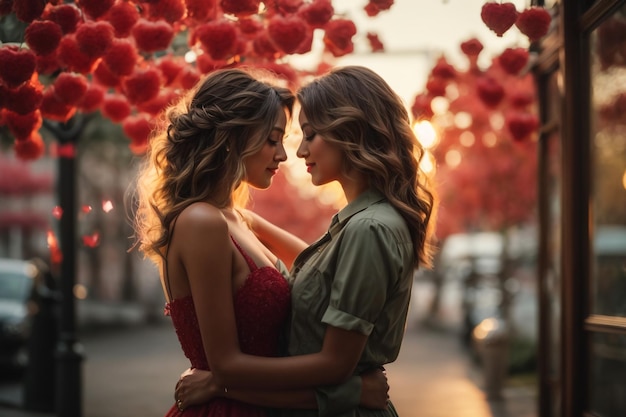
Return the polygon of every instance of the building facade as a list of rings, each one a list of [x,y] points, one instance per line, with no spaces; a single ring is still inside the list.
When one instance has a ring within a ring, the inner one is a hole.
[[[540,319],[539,380],[539,417],[613,416],[626,416],[626,0],[555,0],[537,3],[553,12],[553,25],[548,36],[530,47],[538,54],[534,69],[538,87],[541,117],[539,185],[540,191],[539,314]]]

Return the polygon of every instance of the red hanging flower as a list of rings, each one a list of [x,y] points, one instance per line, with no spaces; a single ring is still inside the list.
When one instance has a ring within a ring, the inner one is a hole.
[[[477,38],[473,38],[461,43],[461,48],[462,52],[468,56],[473,57],[478,56],[483,49],[483,45]]]
[[[74,33],[78,24],[81,20],[81,12],[75,5],[71,4],[60,4],[47,9],[44,13],[44,19],[50,20],[56,23],[61,27],[63,34],[67,34]]]
[[[357,32],[355,24],[352,20],[344,19],[337,19],[327,22],[329,23],[325,26],[324,43],[326,46],[335,57],[339,57],[352,52],[354,48],[352,38]]]
[[[523,108],[531,104],[535,101],[535,97],[532,91],[519,90],[513,92],[509,94],[509,98],[512,106],[519,108]]]
[[[307,24],[303,19],[295,15],[287,17],[276,15],[271,18],[268,25],[268,31],[269,37],[275,46],[286,54],[290,54],[295,52],[306,38],[307,36]]]
[[[22,160],[34,160],[40,158],[44,154],[45,146],[43,140],[41,136],[38,132],[34,132],[27,138],[23,139],[19,139],[15,141],[14,146],[15,153],[18,158]]]
[[[119,38],[124,38],[129,36],[133,27],[138,20],[140,16],[136,6],[129,2],[118,2],[110,8],[105,17],[113,27],[114,29],[115,36]]]
[[[238,40],[239,35],[236,26],[232,23],[226,20],[221,20],[204,24],[198,27],[194,34],[194,38],[201,43],[202,49],[206,52],[215,60],[225,60],[230,58],[237,52]]]
[[[198,71],[194,68],[189,66],[185,66],[180,72],[177,80],[180,85],[183,89],[189,89],[194,87],[200,79],[200,75]]]
[[[88,82],[86,78],[79,74],[75,74],[62,71],[53,83],[55,96],[64,104],[72,106],[76,104],[82,97],[87,90]]]
[[[105,21],[89,21],[78,26],[75,34],[77,43],[80,50],[85,54],[93,58],[101,57],[112,43],[114,35],[114,29],[112,25]]]
[[[393,4],[395,0],[370,0],[368,4],[364,8],[364,9],[369,17],[374,17],[378,15],[381,11],[388,10]]]
[[[128,102],[127,98],[120,94],[106,94],[103,103],[101,111],[104,116],[107,117],[114,122],[121,122],[131,114],[131,107]]]
[[[168,48],[174,36],[174,30],[167,22],[163,21],[151,22],[144,19],[140,19],[131,31],[139,50],[149,53],[160,51]]]
[[[77,3],[88,16],[95,20],[104,15],[112,7],[116,0],[77,0]]]
[[[61,122],[66,122],[76,113],[76,107],[63,103],[56,95],[53,88],[47,88],[43,93],[43,99],[40,108],[42,117]]]
[[[547,34],[551,21],[551,16],[549,12],[543,8],[539,7],[532,7],[520,13],[515,23],[518,29],[529,38],[530,41],[537,41]]]
[[[271,40],[266,32],[262,32],[256,36],[252,43],[255,54],[262,57],[272,60],[281,55],[277,48]]]
[[[220,4],[222,9],[224,13],[233,14],[237,16],[244,16],[254,14],[258,12],[260,3],[260,0],[222,0]]]
[[[452,65],[448,63],[444,56],[440,57],[435,65],[431,71],[431,73],[433,76],[445,79],[452,79],[456,77],[457,73],[456,69]]]
[[[165,79],[164,83],[166,86],[171,84],[176,78],[182,69],[185,65],[184,61],[176,59],[172,56],[165,56],[156,64],[158,69],[160,70]]]
[[[299,8],[304,4],[304,0],[275,0],[276,5],[276,9],[280,14],[285,15],[293,14],[297,12]]]
[[[171,103],[172,103],[176,95],[171,89],[162,89],[156,97],[141,103],[137,104],[137,110],[153,115],[157,115],[166,108]]]
[[[369,42],[371,51],[374,52],[384,52],[384,46],[382,42],[380,40],[377,34],[369,32],[367,34],[367,38]]]
[[[58,46],[62,36],[62,31],[60,26],[54,22],[49,20],[39,20],[41,21],[36,21],[27,26],[24,34],[26,43],[29,45],[30,49],[38,55],[47,55],[54,51]]]
[[[61,65],[71,71],[86,74],[91,73],[97,62],[97,59],[84,53],[79,47],[74,34],[63,36],[59,45],[57,53],[58,59]]]
[[[500,37],[512,26],[516,23],[518,13],[513,3],[503,3],[487,2],[482,6],[481,13],[481,18],[488,28],[495,32]]]
[[[94,81],[105,87],[111,87],[115,88],[119,86],[121,82],[119,77],[112,73],[104,61],[100,61],[100,62],[92,74]]]
[[[414,102],[411,108],[412,115],[415,120],[424,119],[429,119],[433,117],[434,113],[431,106],[432,97],[426,94],[420,94],[415,97]]]
[[[34,79],[16,89],[7,89],[3,92],[0,88],[0,92],[6,99],[4,104],[7,109],[19,114],[25,115],[39,109],[43,99],[42,87],[38,80]]]
[[[98,110],[103,101],[105,93],[104,88],[99,85],[92,83],[90,83],[87,89],[81,98],[76,105],[83,113],[90,113]]]
[[[239,31],[248,38],[251,39],[253,38],[264,29],[263,23],[258,18],[252,17],[245,17],[239,19],[238,24]]]
[[[17,18],[21,21],[29,23],[33,21],[41,16],[44,10],[45,6],[45,2],[38,0],[14,0],[13,5],[13,10]]]
[[[182,0],[160,0],[160,1],[149,3],[148,13],[151,19],[155,20],[162,19],[172,24],[178,21],[184,17],[186,11],[185,6]]]
[[[501,102],[504,97],[505,93],[504,89],[500,83],[493,78],[488,76],[484,76],[479,78],[478,78],[476,82],[478,95],[481,100],[488,106],[493,108],[497,106]]]
[[[134,46],[131,42],[125,39],[115,39],[109,48],[103,56],[103,61],[114,76],[125,76],[132,73],[138,60],[138,55]]]
[[[444,96],[446,92],[447,82],[446,80],[440,77],[430,77],[426,84],[426,89],[430,94],[432,96]]]
[[[11,13],[12,11],[13,5],[13,1],[11,0],[0,0],[0,17],[5,16]]]
[[[36,68],[36,57],[34,53],[27,49],[20,49],[14,46],[4,46],[0,48],[0,62],[3,62],[0,66],[0,82],[11,88],[15,88],[23,84],[31,78]]]
[[[3,112],[4,121],[11,132],[17,139],[23,139],[28,137],[35,131],[39,130],[42,124],[42,119],[40,111],[36,110],[30,113],[23,115],[4,109]]]
[[[528,63],[529,55],[528,51],[524,48],[508,48],[503,51],[499,57],[499,62],[501,66],[508,74],[515,75],[519,73]]]
[[[506,124],[510,133],[514,139],[520,141],[529,137],[532,133],[536,131],[539,126],[539,120],[536,114],[519,112],[510,113],[506,118]]]
[[[130,103],[135,104],[141,103],[152,99],[158,95],[161,84],[161,79],[160,72],[154,68],[150,68],[145,70],[137,70],[131,75],[123,79],[122,84],[124,92]]]
[[[134,144],[147,144],[150,135],[155,126],[149,115],[143,114],[139,114],[128,117],[122,124],[123,131]]]
[[[217,6],[217,0],[185,0],[187,10],[187,14],[188,18],[193,19],[197,21],[208,21],[212,20],[216,18]]]
[[[334,9],[330,0],[316,0],[313,2],[302,6],[298,11],[298,15],[302,18],[313,28],[322,28],[332,17],[334,13]]]
[[[36,70],[39,75],[47,75],[51,74],[55,72],[59,69],[60,65],[57,54],[56,50],[46,55],[38,55],[37,58]]]

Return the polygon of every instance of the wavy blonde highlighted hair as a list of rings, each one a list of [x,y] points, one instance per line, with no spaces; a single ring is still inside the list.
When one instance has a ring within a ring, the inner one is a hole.
[[[203,201],[222,207],[230,206],[243,207],[247,203],[248,193],[244,160],[259,151],[268,139],[281,109],[286,109],[291,114],[295,97],[290,90],[270,81],[272,77],[269,73],[238,68],[218,70],[209,74],[175,104],[166,110],[164,128],[156,132],[151,139],[147,156],[138,173],[135,200],[136,211],[134,219],[136,247],[159,266],[164,256],[163,250],[168,244],[172,222],[190,204]]]
[[[346,175],[349,169],[354,169],[365,174],[371,187],[384,194],[389,201],[399,212],[407,223],[414,241],[416,265],[430,266],[432,254],[432,235],[435,200],[427,175],[420,169],[420,161],[424,154],[424,150],[412,130],[408,113],[401,99],[380,76],[368,68],[357,66],[337,67],[299,89],[296,95],[312,129],[326,140],[339,147],[344,152]]]

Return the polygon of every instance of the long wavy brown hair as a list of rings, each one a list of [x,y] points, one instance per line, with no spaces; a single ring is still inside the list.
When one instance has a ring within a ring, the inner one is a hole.
[[[435,198],[427,175],[420,169],[420,160],[425,154],[412,129],[408,112],[402,100],[387,83],[384,79],[370,69],[358,65],[333,68],[329,73],[310,82],[297,92],[297,98],[313,130],[325,139],[343,150],[345,159],[344,170],[354,169],[364,173],[369,182],[369,186],[381,192],[399,212],[407,223],[414,242],[416,265],[430,266],[433,249],[432,232],[434,222]]]
[[[260,150],[269,137],[278,117],[278,111],[285,109],[291,114],[295,98],[289,88],[281,87],[269,73],[248,69],[219,69],[204,78],[177,103],[168,108],[165,113],[164,128],[157,131],[151,138],[147,156],[138,173],[134,198],[135,210],[134,221],[136,244],[141,252],[159,265],[163,259],[163,250],[169,242],[171,224],[181,211],[195,202],[209,202],[219,207],[233,206],[242,208],[247,203],[248,191],[245,176],[244,160]]]

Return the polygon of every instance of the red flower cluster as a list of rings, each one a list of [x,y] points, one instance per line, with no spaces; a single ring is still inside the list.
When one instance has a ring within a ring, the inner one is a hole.
[[[519,13],[513,3],[506,2],[502,3],[498,3],[491,1],[483,5],[481,11],[481,18],[486,25],[490,29],[500,37],[514,25],[525,35],[532,41],[537,41],[547,34],[551,21],[551,14],[543,8],[539,7],[531,7]]]
[[[133,117],[124,130],[131,139],[134,150],[144,149],[150,132],[144,120],[151,120],[173,101],[185,89],[193,87],[203,74],[224,67],[244,64],[273,69],[289,83],[295,83],[298,76],[295,71],[275,62],[287,55],[305,53],[311,50],[314,29],[324,31],[324,44],[331,55],[341,56],[352,52],[356,27],[352,21],[336,16],[331,0],[277,0],[269,2],[253,0],[77,0],[71,5],[61,1],[19,0],[0,3],[0,15],[15,13],[17,18],[28,24],[24,34],[25,46],[3,44],[0,49],[0,124],[8,126],[16,141],[16,150],[21,158],[37,158],[45,150],[38,132],[43,117],[64,123],[77,112],[92,112],[97,110],[116,123],[123,123],[129,117]],[[188,31],[187,48],[196,53],[195,65],[185,62],[173,42],[175,35],[184,30]],[[365,10],[376,13],[390,8],[394,0],[371,0]],[[372,50],[379,51],[385,49],[376,35],[367,34]]]

